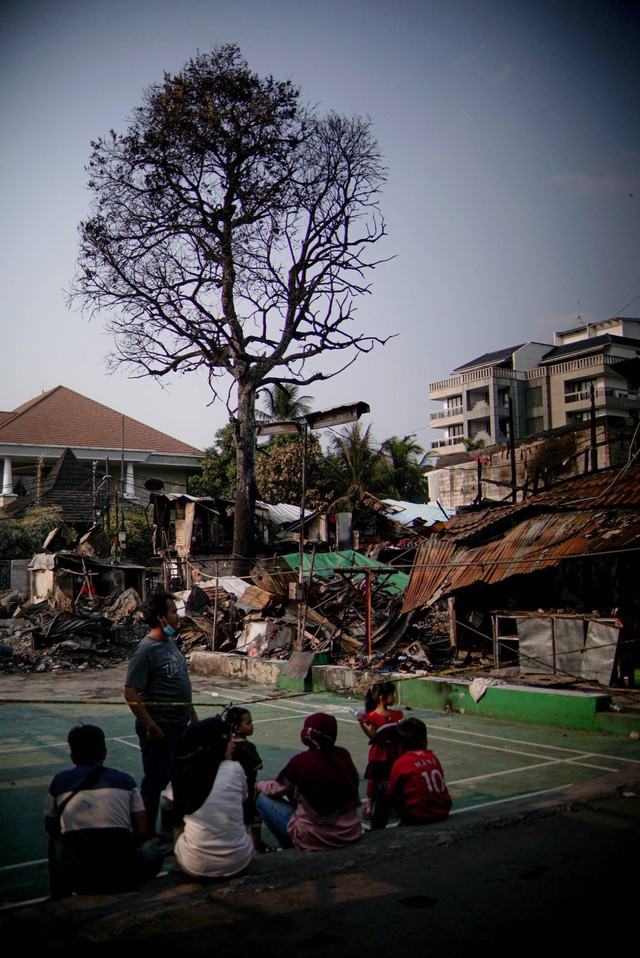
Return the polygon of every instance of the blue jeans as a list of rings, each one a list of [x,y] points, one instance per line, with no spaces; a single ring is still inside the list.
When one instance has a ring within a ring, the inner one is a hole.
[[[147,736],[146,727],[137,719],[135,725],[140,744],[144,774],[140,790],[147,812],[148,827],[151,835],[155,834],[156,822],[161,792],[171,780],[173,760],[188,725],[182,723],[157,722],[164,733],[165,739],[161,742],[151,741]]]
[[[269,797],[259,792],[257,799],[256,808],[263,822],[269,829],[283,848],[290,848],[294,847],[287,830],[287,826],[295,811],[295,806],[287,802]]]

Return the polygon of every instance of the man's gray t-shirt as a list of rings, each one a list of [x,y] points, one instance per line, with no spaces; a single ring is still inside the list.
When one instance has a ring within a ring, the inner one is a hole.
[[[172,638],[157,640],[147,637],[141,641],[130,661],[125,684],[139,690],[141,697],[154,721],[189,723],[191,715],[192,690],[185,659]],[[181,706],[145,703],[187,703]]]

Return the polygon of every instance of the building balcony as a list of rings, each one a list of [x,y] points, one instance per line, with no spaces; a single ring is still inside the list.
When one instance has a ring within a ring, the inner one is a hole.
[[[463,416],[463,407],[461,406],[431,412],[430,417],[431,422],[454,418]]]
[[[462,388],[466,386],[473,388],[485,383],[488,384],[495,380],[514,380],[518,378],[516,371],[504,368],[488,366],[439,381],[429,384],[429,394],[431,399],[444,399],[448,396],[460,394]]]
[[[432,449],[449,448],[459,446],[462,452],[465,448],[463,441],[463,437],[450,437],[439,440],[434,440],[432,443]]]
[[[607,387],[600,387],[594,390],[594,397],[598,408],[604,405],[618,408],[622,407],[627,409],[631,408],[636,409],[640,404],[640,396],[637,392],[633,392],[622,389]],[[577,403],[589,403],[591,399],[591,394],[590,390],[580,390],[578,391],[566,393],[564,398],[566,404]]]
[[[468,417],[471,420],[475,420],[479,419],[486,420],[490,419],[490,406],[488,401],[478,401],[469,408]]]

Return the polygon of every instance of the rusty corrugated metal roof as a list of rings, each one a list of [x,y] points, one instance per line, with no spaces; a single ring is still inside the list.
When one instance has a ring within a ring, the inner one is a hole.
[[[564,558],[602,553],[640,546],[640,467],[633,466],[623,470],[612,470],[571,481],[521,503],[457,517],[449,522],[442,533],[423,544],[416,557],[402,611],[432,604],[438,599],[479,583],[494,584],[512,576],[531,573],[557,564]]]

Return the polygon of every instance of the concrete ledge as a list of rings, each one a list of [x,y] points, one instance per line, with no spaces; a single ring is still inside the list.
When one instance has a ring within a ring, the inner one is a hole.
[[[469,692],[470,681],[443,677],[409,677],[403,674],[375,674],[359,671],[343,666],[313,665],[305,679],[287,677],[283,673],[288,663],[236,655],[232,653],[194,652],[190,659],[192,671],[201,675],[223,675],[297,691],[330,692],[342,693],[352,691],[361,698],[364,687],[374,682],[388,679],[397,683],[398,704],[429,710],[458,712],[503,720],[588,731],[600,731],[612,734],[627,734],[640,728],[640,720],[636,716],[610,712],[611,700],[608,694],[502,685],[488,687],[477,703]]]
[[[489,686],[480,700],[475,702],[469,691],[470,682],[463,680],[451,681],[443,677],[405,679],[399,687],[399,701],[416,707],[456,712],[518,722],[592,731],[596,729],[596,716],[610,707],[610,697],[604,693],[586,693],[562,690],[542,689],[518,686]]]
[[[247,680],[260,684],[272,684],[278,687],[281,675],[286,665],[284,661],[277,661],[219,652],[193,652],[190,657],[190,664],[192,671],[199,675],[219,675]]]
[[[398,905],[410,895],[428,895],[430,945],[436,938],[432,925],[440,915],[439,950],[446,949],[452,938],[451,908],[437,907],[434,892],[444,904],[462,902],[454,922],[467,921],[460,949],[491,937],[506,915],[514,934],[533,927],[542,914],[550,914],[554,884],[542,908],[538,896],[552,878],[557,859],[562,860],[566,886],[577,890],[568,915],[577,914],[587,888],[592,889],[595,879],[566,870],[586,843],[590,862],[596,861],[597,874],[614,874],[617,863],[636,847],[640,808],[637,770],[628,769],[575,786],[492,808],[467,809],[427,828],[395,828],[365,835],[364,840],[337,850],[309,853],[292,850],[255,858],[246,873],[219,884],[193,882],[173,870],[135,891],[112,896],[82,896],[6,908],[0,912],[0,926],[5,942],[19,941],[21,949],[59,958],[85,951],[96,958],[173,950],[184,956],[209,956],[214,942],[216,951],[242,951],[267,955],[328,952],[334,958],[374,952],[377,936],[390,929],[384,950],[414,951],[425,935],[424,899],[417,898],[415,907],[401,912]],[[548,860],[543,882],[527,880],[526,892],[514,897],[513,886],[520,880],[519,869]],[[622,881],[613,886],[611,912],[620,904],[624,914],[632,914],[634,883]],[[576,937],[581,927],[592,940],[594,922],[569,921],[569,936],[562,948],[584,947]],[[488,890],[486,919],[482,911],[467,913],[483,888]],[[514,905],[534,899],[531,911],[523,918],[514,914]],[[314,943],[313,936],[330,932],[329,948]],[[556,913],[566,921],[568,904],[562,896]],[[607,860],[596,855],[597,848],[607,849]],[[402,935],[413,915],[409,938]],[[544,941],[548,941],[549,929],[543,925]],[[628,895],[621,905],[620,895],[627,889]]]

